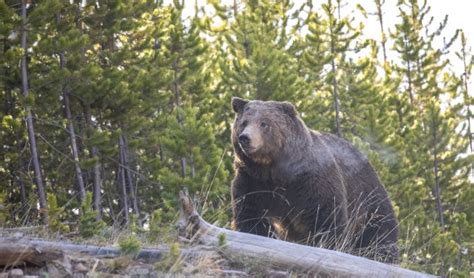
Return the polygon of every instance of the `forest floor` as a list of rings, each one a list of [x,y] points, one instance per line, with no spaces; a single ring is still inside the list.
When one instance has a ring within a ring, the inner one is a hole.
[[[0,229],[0,265],[3,269],[0,273],[0,278],[5,277],[179,277],[183,276],[232,277],[291,277],[295,276],[354,277],[388,276],[393,277],[435,277],[428,274],[404,269],[397,265],[386,264],[334,250],[307,246],[270,238],[224,229],[206,222],[197,212],[187,192],[180,192],[180,216],[176,224],[162,229],[158,232],[136,230],[118,230],[110,227],[101,229],[101,233],[86,240],[77,232],[51,233],[51,227],[44,226]],[[82,229],[83,237],[86,230]]]
[[[186,243],[176,241],[170,244],[148,242],[144,237],[137,236],[141,246],[135,250],[130,250],[135,247],[124,246],[119,243],[120,239],[131,235],[130,233],[118,232],[108,239],[98,238],[86,240],[74,235],[68,237],[52,234],[43,229],[33,232],[19,232],[14,229],[0,229],[0,264],[7,256],[14,257],[14,263],[9,262],[7,266],[1,266],[0,277],[125,277],[180,277],[184,276],[255,277],[290,277],[293,273],[259,265],[251,262],[239,263],[226,258],[215,248],[199,246],[192,246]],[[15,253],[8,255],[3,253],[10,242]],[[26,251],[19,250],[31,245],[34,250],[34,255],[28,255]],[[60,255],[56,257],[56,249]]]

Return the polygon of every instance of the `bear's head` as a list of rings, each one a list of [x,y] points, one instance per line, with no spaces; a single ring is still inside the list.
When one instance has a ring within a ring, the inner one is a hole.
[[[251,101],[235,97],[232,100],[232,107],[236,115],[232,130],[232,141],[235,152],[239,160],[244,161],[251,161],[254,163],[266,165],[271,164],[281,156],[285,149],[288,149],[287,143],[302,128],[302,123],[299,119],[295,108],[290,102],[264,101],[255,100]]]

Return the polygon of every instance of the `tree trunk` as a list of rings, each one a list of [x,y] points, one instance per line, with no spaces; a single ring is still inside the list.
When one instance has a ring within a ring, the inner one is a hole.
[[[185,178],[186,176],[186,158],[182,157],[180,161],[181,163],[181,174],[182,178]]]
[[[164,160],[164,156],[163,147],[160,143],[159,148],[159,153],[160,161],[163,162]]]
[[[224,256],[239,261],[250,261],[253,265],[277,267],[287,270],[294,270],[298,272],[308,274],[302,276],[319,277],[435,277],[430,275],[409,270],[360,257],[326,249],[307,246],[266,237],[219,228],[206,222],[196,211],[187,193],[180,192],[180,216],[178,224],[180,235],[187,238],[192,242],[217,247]]]
[[[137,199],[135,189],[133,185],[132,173],[131,173],[129,160],[128,156],[128,152],[127,141],[123,133],[120,137],[121,142],[120,146],[121,146],[120,150],[123,170],[125,174],[127,187],[130,194],[130,197],[133,208],[134,211],[139,225],[142,226],[142,222],[140,218],[140,213]]]
[[[412,68],[411,61],[409,57],[408,53],[405,52],[405,54],[408,58],[407,59],[407,70],[408,86],[408,90],[410,102],[410,105],[413,107],[414,102],[413,89],[412,72]],[[405,37],[405,48],[406,50],[408,46],[407,44],[408,38]]]
[[[101,204],[102,200],[101,191],[102,187],[101,170],[101,164],[99,158],[99,152],[97,146],[91,146],[90,149],[90,157],[95,160],[93,168],[93,208],[97,213],[97,220],[101,220],[103,212]],[[83,104],[83,108],[85,120],[86,127],[85,128],[87,131],[87,136],[91,137],[91,132],[93,128],[91,120],[91,115],[89,111],[87,104]]]
[[[191,162],[190,160],[191,168],[191,178],[193,178],[193,180],[196,176],[196,172],[195,167],[194,157],[191,157]]]
[[[98,220],[102,219],[101,193],[101,185],[102,183],[100,171],[100,164],[98,154],[98,150],[94,145],[91,149],[91,157],[95,159],[96,159],[96,161],[93,168],[93,209],[97,212],[96,216],[96,220]]]
[[[20,190],[21,210],[21,212],[23,220],[21,221],[22,225],[24,225],[29,222],[28,211],[29,213],[28,197],[28,193],[26,189],[26,186],[24,181],[23,176],[25,172],[25,167],[22,155],[22,149],[23,149],[20,137],[17,131],[16,133],[17,147],[18,158],[17,171],[14,176],[16,177],[16,180]]]
[[[436,200],[436,206],[440,224],[441,226],[442,231],[444,231],[445,227],[444,215],[443,214],[444,212],[441,200],[440,184],[439,175],[439,161],[437,155],[437,134],[436,130],[437,126],[436,125],[435,120],[433,120],[432,130],[433,146],[433,160],[434,158],[433,168],[435,179],[435,184],[434,193]]]
[[[30,244],[23,243],[20,239],[10,238],[0,238],[0,265],[5,267],[9,266],[13,266],[27,263],[35,265],[41,265],[47,262],[60,259],[64,257],[63,251],[59,248],[50,247],[48,248],[39,248]]]
[[[130,222],[128,199],[126,180],[124,167],[123,166],[123,157],[122,153],[123,145],[122,137],[120,135],[119,142],[119,160],[118,175],[118,179],[119,183],[118,183],[121,195],[121,209],[124,213],[124,219],[125,221],[124,226],[128,226]]]
[[[384,65],[386,65],[387,61],[386,44],[386,38],[384,30],[384,26],[383,17],[382,7],[385,3],[385,0],[375,0],[376,8],[377,9],[376,14],[379,21],[380,28],[381,32],[381,41],[383,56],[384,61]]]
[[[62,89],[62,94],[63,98],[64,108],[70,140],[71,149],[73,158],[76,177],[77,181],[78,196],[81,204],[84,202],[86,194],[82,171],[80,167],[78,150],[75,131],[73,123],[72,116],[69,99],[69,93],[66,87],[67,85],[67,79],[65,84],[63,84]],[[60,56],[60,68],[64,70],[66,61],[65,56],[62,51],[59,56]]]
[[[334,31],[332,26],[328,29],[330,29],[330,33],[331,39],[330,43],[331,45],[331,71],[332,77],[333,97],[335,113],[335,116],[336,134],[338,137],[342,137],[341,129],[340,124],[340,114],[339,99],[338,90],[336,62],[335,63],[336,55],[336,48],[335,44]]]
[[[336,70],[336,68],[334,58],[331,61],[332,70],[333,78],[332,82],[333,88],[333,99],[334,103],[335,115],[336,133],[338,137],[342,136],[340,124],[340,114],[339,99],[337,87]]]
[[[180,94],[180,90],[178,80],[179,68],[176,61],[173,62],[173,66],[174,76],[172,85],[174,96],[175,94],[175,104],[176,108],[180,108],[181,104]],[[180,160],[181,168],[181,175],[184,179],[186,176],[186,168],[187,166],[186,159],[183,155]],[[182,120],[183,122],[182,116],[178,110],[177,116],[177,120],[180,127],[183,128],[182,125]]]
[[[60,259],[65,255],[64,252],[79,253],[91,256],[112,257],[122,256],[123,252],[118,247],[109,247],[89,245],[84,245],[61,241],[51,241],[40,239],[26,238],[0,237],[0,266],[18,265],[20,263],[31,263],[35,265],[40,265],[51,261]],[[166,257],[170,252],[170,248],[166,246],[162,246],[155,248],[142,248],[133,258],[139,260],[146,262],[154,262],[159,261]],[[183,256],[196,256],[203,255],[203,250],[196,248],[183,248],[180,251]]]
[[[28,137],[35,176],[35,182],[37,189],[38,199],[40,211],[40,216],[41,222],[46,223],[47,221],[47,203],[45,189],[38,153],[32,115],[31,108],[28,103],[25,108],[26,122],[28,133]],[[25,98],[28,97],[29,91],[28,82],[27,59],[27,53],[28,49],[27,44],[27,32],[26,19],[27,13],[26,8],[27,0],[22,0],[21,5],[22,28],[21,31],[21,46],[24,52],[24,54],[21,59],[21,69],[22,91]]]
[[[92,177],[93,189],[93,208],[96,212],[96,219],[98,220],[102,219],[103,212],[101,202],[102,204],[101,191],[102,187],[101,170],[101,164],[99,158],[99,152],[97,146],[91,146],[89,152],[90,150],[90,158],[94,159],[95,161],[92,171],[93,171]],[[80,32],[81,35],[83,35],[82,10],[82,1],[76,1],[77,8],[76,11],[76,27]],[[89,137],[92,129],[91,117],[89,109],[89,104],[84,104],[83,107],[87,133]],[[86,64],[86,58],[85,54],[86,50],[85,47],[81,47],[80,52],[80,60],[81,64]]]

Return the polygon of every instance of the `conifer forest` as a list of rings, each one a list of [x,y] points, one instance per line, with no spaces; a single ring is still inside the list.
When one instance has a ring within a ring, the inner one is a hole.
[[[474,269],[474,199],[471,113],[474,92],[469,92],[473,64],[472,41],[468,41],[462,31],[446,32],[450,18],[433,18],[428,0],[398,0],[395,8],[388,9],[385,0],[360,1],[360,5],[345,0],[297,1],[244,0],[226,1],[209,0],[205,5],[197,5],[195,1],[125,0],[110,1],[0,0],[0,226],[5,228],[43,225],[55,234],[77,233],[82,238],[106,236],[109,230],[130,230],[156,240],[167,240],[178,216],[178,192],[186,187],[195,198],[201,215],[209,222],[221,227],[231,227],[230,185],[234,172],[230,131],[234,115],[230,103],[233,96],[249,99],[289,101],[294,104],[309,128],[335,134],[350,141],[369,158],[391,198],[400,226],[400,254],[402,267],[449,277],[467,277]],[[363,21],[370,17],[381,36],[369,36]],[[387,25],[386,14],[396,16],[395,24]],[[193,11],[185,15],[185,8]]]

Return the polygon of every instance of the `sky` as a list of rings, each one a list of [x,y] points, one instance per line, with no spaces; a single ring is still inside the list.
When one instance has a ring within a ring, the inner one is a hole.
[[[455,34],[457,29],[462,29],[467,40],[468,48],[474,48],[474,1],[470,0],[426,0],[431,9],[429,15],[434,16],[433,28],[437,26],[448,14],[448,21],[447,25],[443,31],[442,36],[448,39]],[[384,25],[388,27],[389,31],[393,31],[395,24],[399,22],[397,17],[398,11],[395,7],[397,0],[385,0],[384,13]],[[460,44],[459,40],[452,47],[449,56],[452,66],[451,67],[456,73],[461,74],[463,70],[463,63],[455,56],[454,52],[460,50]],[[372,24],[366,22],[366,34],[371,34],[377,41],[380,37],[380,32],[378,23],[374,20]],[[374,0],[357,1],[349,0],[347,2],[352,4],[361,3],[368,12],[375,11]],[[469,81],[468,88],[470,95],[474,95],[474,75]],[[442,47],[442,37],[440,39],[438,47]],[[390,61],[390,52],[388,55]],[[470,54],[474,54],[472,50]]]
[[[443,17],[446,13],[449,17],[448,24],[447,28],[458,29],[463,29],[467,38],[471,45],[474,45],[474,25],[473,23],[474,1],[470,0],[451,0],[447,1],[441,0],[431,0],[429,4],[431,5],[434,17]]]
[[[431,8],[429,15],[434,16],[433,28],[438,26],[447,14],[448,16],[448,23],[442,34],[442,36],[449,38],[453,35],[457,29],[462,29],[467,39],[468,45],[474,46],[474,1],[470,0],[428,0],[428,4]],[[395,23],[399,22],[397,17],[398,11],[395,7],[397,0],[385,0],[386,4],[384,6],[384,24],[389,30],[385,31],[393,31]],[[366,24],[366,34],[374,34],[374,36],[380,36],[380,32],[378,24],[374,19],[373,24]],[[375,11],[373,0],[357,1],[352,1],[350,0],[346,2],[352,3],[361,2],[369,12]],[[458,49],[459,45],[453,47],[452,52]]]
[[[428,0],[428,5],[431,6],[431,14],[436,18],[442,19],[447,14],[449,17],[448,29],[454,30],[457,29],[463,29],[469,41],[474,41],[474,23],[473,19],[474,15],[474,1],[470,0]],[[385,0],[386,4],[384,13],[387,18],[391,18],[393,23],[398,10],[394,9],[397,0]],[[374,7],[373,0],[361,0],[357,1],[351,0],[346,0],[350,5],[359,3],[369,10]],[[195,1],[185,0],[185,5],[188,13],[192,15]],[[229,4],[233,3],[233,0],[221,0],[220,3]],[[305,2],[307,0],[293,0],[292,2],[298,5],[298,4]],[[206,3],[206,0],[197,0],[199,6]],[[324,2],[321,0],[314,0],[315,3]],[[167,0],[166,2],[171,2],[171,0]],[[241,3],[241,0],[237,1]]]

